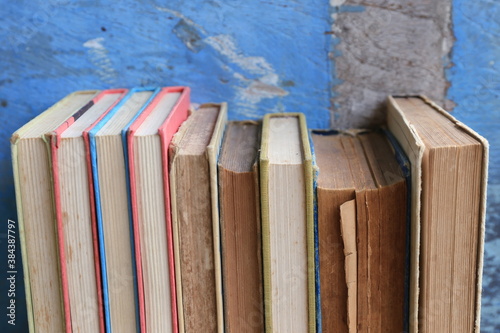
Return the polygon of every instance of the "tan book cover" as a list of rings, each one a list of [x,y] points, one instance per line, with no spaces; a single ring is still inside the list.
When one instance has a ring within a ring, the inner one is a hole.
[[[479,332],[484,241],[486,196],[488,157],[488,144],[485,139],[424,96],[412,97],[390,97],[388,101],[387,126],[397,139],[411,162],[412,182],[411,258],[410,301],[410,331],[440,331],[443,326],[455,332],[459,329],[468,332],[472,331]],[[460,181],[445,183],[441,185],[435,183],[434,171],[443,173],[441,179],[448,179],[460,167],[473,170],[467,177],[459,177],[459,179],[471,179],[470,183]],[[480,146],[480,149],[474,148],[478,158],[457,158],[461,148],[469,146]],[[428,270],[444,275],[444,287],[437,286],[443,282],[431,277]],[[460,202],[455,209],[448,209],[450,202]],[[443,152],[449,152],[449,156],[442,157],[436,148]],[[466,268],[460,269],[461,262],[469,262]],[[441,288],[435,293],[428,294],[435,287]],[[470,236],[469,240],[464,242],[462,235]],[[455,227],[463,229],[454,234]],[[454,264],[453,258],[458,257],[458,263]],[[438,253],[434,258],[428,256],[433,253]],[[444,161],[439,166],[436,161]],[[442,260],[451,264],[441,264]],[[439,199],[438,205],[432,203]],[[439,192],[444,187],[445,193]],[[476,163],[478,167],[463,162],[472,164]]]
[[[173,138],[169,149],[171,202],[173,229],[178,315],[180,332],[224,332],[222,289],[217,179],[217,157],[227,119],[227,103],[220,104],[204,104],[188,118]]]
[[[23,260],[24,279],[27,307],[29,332],[64,332],[64,311],[62,306],[60,272],[58,261],[57,237],[53,201],[53,189],[51,179],[51,161],[50,154],[43,136],[56,128],[89,102],[96,96],[99,91],[79,91],[72,93],[26,124],[13,134],[11,140],[11,148],[16,196],[20,243]]]

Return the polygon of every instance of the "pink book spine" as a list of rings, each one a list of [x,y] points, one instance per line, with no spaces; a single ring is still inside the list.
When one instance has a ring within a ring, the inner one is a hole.
[[[179,128],[182,123],[187,119],[190,100],[190,89],[186,87],[182,92],[180,98],[169,116],[159,129],[159,134],[161,139],[162,151],[163,176],[164,190],[166,224],[168,247],[168,254],[170,278],[172,320],[173,332],[178,332],[177,298],[176,293],[175,268],[173,237],[170,202],[169,171],[168,149],[172,138]]]
[[[137,198],[137,190],[135,184],[135,170],[133,140],[136,131],[160,101],[165,94],[172,93],[181,93],[180,97],[170,114],[163,124],[159,127],[159,133],[162,144],[162,160],[164,173],[163,177],[166,205],[166,215],[168,251],[168,256],[170,272],[170,282],[173,332],[178,332],[178,323],[176,303],[175,278],[172,237],[170,206],[170,197],[168,179],[168,145],[173,135],[187,115],[189,104],[189,88],[185,87],[167,87],[162,89],[154,99],[130,127],[128,134],[127,146],[129,159],[130,182],[133,223],[133,228],[135,243],[134,248],[135,252],[137,276],[140,326],[141,332],[146,332],[146,319],[144,301],[144,288],[143,283],[140,238],[138,221]]]
[[[110,93],[116,93],[118,90],[107,90],[103,91],[78,111],[51,133],[51,147],[52,169],[54,192],[54,196],[56,215],[56,221],[58,242],[60,266],[61,270],[61,279],[63,298],[63,304],[65,316],[66,333],[72,333],[70,303],[68,285],[65,248],[65,241],[63,227],[63,222],[61,202],[61,196],[59,176],[58,155],[58,149],[62,133],[89,109],[99,101],[104,96]],[[104,333],[104,319],[101,294],[101,283],[100,266],[97,244],[97,229],[95,221],[95,208],[93,202],[93,192],[90,192],[92,223],[94,250],[96,278],[99,296],[99,306],[100,330]],[[105,113],[112,109],[113,104]],[[93,189],[91,178],[90,183]],[[87,161],[89,155],[87,153]]]

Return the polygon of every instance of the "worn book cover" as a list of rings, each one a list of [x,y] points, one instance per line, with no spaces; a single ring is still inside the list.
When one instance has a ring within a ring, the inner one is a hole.
[[[261,127],[259,123],[254,121],[241,121],[228,123],[218,163],[218,171],[219,179],[218,183],[220,215],[220,225],[224,306],[225,332],[264,332],[264,320],[262,268],[259,177],[258,168],[258,152],[260,145],[260,137]]]
[[[424,96],[411,96],[395,97],[389,96],[388,101],[387,126],[397,140],[408,157],[411,164],[411,240],[410,303],[410,331],[415,332],[434,325],[435,328],[452,325],[456,329],[479,332],[480,320],[482,275],[488,158],[488,144],[485,139]],[[478,158],[458,158],[461,147],[480,146]],[[446,260],[447,264],[439,264],[434,268],[443,274],[446,270],[444,281],[433,280],[427,271],[440,260]],[[464,168],[463,162],[479,164],[465,177],[455,177],[456,171],[459,167]],[[446,181],[440,185],[429,186],[435,180],[434,171],[442,174],[439,180]],[[429,294],[429,290],[444,282],[446,287],[439,286],[437,292]],[[433,259],[426,257],[438,249],[439,255]],[[455,210],[462,210],[473,205],[468,211],[456,215]],[[435,148],[450,155],[442,158]],[[455,209],[447,209],[454,202],[460,202]],[[450,260],[450,251],[459,261]],[[468,261],[467,267],[454,269]],[[469,230],[455,233],[456,228]],[[436,220],[436,212],[444,215]],[[436,232],[438,228],[444,228],[445,232]],[[449,315],[437,314],[447,310]],[[471,182],[456,181],[468,178]],[[438,165],[433,160],[445,161]],[[433,208],[433,203],[439,200],[439,204]],[[439,191],[444,188],[448,189],[444,193]],[[430,159],[431,149],[435,151]],[[464,195],[471,198],[464,201]],[[462,235],[469,239],[464,242]],[[449,221],[456,221],[451,226]],[[461,310],[453,311],[451,307]]]
[[[50,153],[47,149],[43,137],[45,133],[53,130],[79,110],[91,102],[99,91],[78,91],[69,95],[29,122],[12,134],[11,143],[12,158],[16,196],[20,243],[22,257],[29,329],[33,332],[37,330],[46,331],[63,331],[65,323],[61,297],[62,289],[58,262],[57,237],[55,230],[55,213],[53,205],[53,190],[51,178]]]
[[[132,220],[130,212],[129,199],[128,175],[125,156],[126,149],[122,142],[121,132],[130,120],[139,116],[160,89],[158,88],[134,88],[108,113],[96,124],[83,133],[90,158],[88,167],[92,172],[100,256],[104,310],[106,330],[110,332],[122,325],[127,325],[127,329],[136,331],[139,327],[139,320],[137,300],[137,282],[135,268],[135,259],[133,255],[133,243]],[[108,257],[110,262],[111,272],[108,268]]]
[[[275,332],[282,330],[281,325],[288,327],[295,321],[309,332],[316,332],[316,294],[314,224],[313,173],[312,157],[305,117],[302,113],[285,113],[281,114],[268,114],[264,117],[260,161],[260,174],[262,231],[264,287],[265,321],[266,331]],[[285,252],[289,250],[294,252],[288,263],[284,258],[278,259],[280,249]],[[276,290],[287,286],[293,289],[300,288],[304,290],[291,290],[283,294]],[[289,216],[292,206],[298,215]],[[292,173],[299,176],[292,181],[289,177]],[[296,300],[297,293],[305,293]],[[293,133],[293,137],[287,137],[288,133]],[[287,227],[287,222],[294,225]],[[296,233],[302,231],[302,236]],[[285,188],[276,188],[281,185]],[[283,174],[283,180],[279,174]]]
[[[171,322],[171,329],[174,333],[178,330],[177,299],[175,286],[171,216],[169,195],[168,167],[166,151],[171,138],[188,115],[190,89],[186,87],[165,87],[160,90],[148,106],[131,124],[127,133],[127,156],[130,179],[130,192],[133,222],[133,228],[138,289],[138,296],[141,331],[146,331],[148,327],[162,326],[162,316],[168,315]],[[158,216],[165,221],[157,221],[145,211],[148,202],[139,202],[140,195],[148,195],[149,186],[141,187],[139,183],[148,179],[160,180],[162,190],[155,197],[162,198],[163,212]],[[155,155],[161,167],[148,168],[149,161],[140,162],[141,156],[141,149],[146,153],[155,151]],[[147,262],[155,259],[162,260],[161,266],[168,270],[168,282],[167,277],[157,276],[156,268]],[[150,122],[151,127],[157,129],[156,133],[142,136],[143,140],[138,136],[142,124]],[[165,253],[147,253],[142,249],[166,242]],[[165,300],[155,297],[159,290],[169,295],[168,314],[166,312]],[[151,123],[157,119],[149,117],[155,115],[155,113],[166,119],[157,118],[160,123]],[[156,243],[147,244],[146,236]],[[156,234],[155,229],[163,230],[161,234]],[[170,97],[176,98],[171,105]]]
[[[127,89],[111,89],[102,92],[83,108],[67,120],[50,134],[50,147],[52,162],[52,169],[60,264],[61,269],[62,291],[66,325],[66,332],[92,327],[104,333],[104,319],[102,297],[100,266],[98,247],[93,188],[91,172],[87,167],[89,156],[85,153],[84,140],[82,135],[84,128],[78,130],[70,136],[64,137],[78,120],[82,120],[81,126],[88,126],[97,122],[118,103],[121,98],[127,93]],[[92,294],[82,295],[84,289],[88,289]],[[60,182],[62,177],[72,183]],[[85,232],[77,232],[77,228],[83,228]],[[86,274],[82,272],[83,266]],[[73,235],[71,239],[66,238]]]
[[[404,293],[406,289],[404,283],[407,264],[405,247],[408,243],[406,239],[406,223],[407,215],[405,177],[395,149],[389,143],[382,132],[353,130],[341,132],[331,131],[313,131],[312,135],[319,171],[317,192],[318,202],[318,224],[321,289],[322,327],[324,332],[346,332],[387,329],[391,331],[403,330],[406,310]]]
[[[169,150],[172,215],[175,253],[176,283],[177,287],[179,327],[180,332],[196,332],[202,330],[214,332],[223,332],[224,328],[221,271],[219,213],[217,178],[217,160],[227,118],[227,103],[220,104],[204,104],[187,119],[173,139]]]

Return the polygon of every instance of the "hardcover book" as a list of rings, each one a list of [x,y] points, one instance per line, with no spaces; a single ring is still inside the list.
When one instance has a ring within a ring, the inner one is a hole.
[[[132,120],[140,115],[159,90],[148,88],[134,88],[97,124],[84,132],[84,136],[89,140],[90,158],[94,191],[101,269],[103,296],[106,332],[137,332],[139,325],[139,316],[137,300],[137,284],[133,246],[132,218],[129,209],[128,170],[126,164],[126,146],[122,140],[121,132]]]
[[[168,146],[173,135],[188,115],[190,89],[186,87],[164,87],[158,93],[148,106],[130,126],[127,137],[128,156],[135,250],[138,290],[138,295],[141,332],[177,332],[178,328],[177,303],[175,284],[171,222],[169,181],[168,174]]]
[[[260,135],[261,127],[259,123],[251,121],[230,122],[227,127],[218,163],[220,210],[221,247],[224,299],[225,332],[264,332],[264,319],[262,269],[261,233],[260,220],[260,202],[258,160],[258,152],[260,145]]]
[[[227,104],[204,104],[187,119],[173,139],[170,148],[170,172],[172,215],[174,238],[176,278],[178,301],[179,332],[224,332],[220,247],[219,215],[217,177],[217,158],[227,119]]]
[[[400,143],[411,163],[412,183],[411,264],[410,307],[410,332],[424,331],[435,332],[479,332],[480,318],[484,233],[488,154],[488,144],[486,140],[425,97],[388,97],[387,126]]]
[[[28,325],[30,332],[38,331],[43,332],[64,332],[65,324],[64,312],[62,304],[62,288],[60,276],[58,247],[55,223],[55,213],[53,203],[53,191],[51,171],[51,157],[43,135],[54,130],[80,109],[85,109],[91,104],[98,91],[77,91],[67,96],[46,111],[23,126],[12,135],[11,142],[12,158],[20,237],[20,244],[23,262],[25,288],[28,318]]]
[[[63,300],[66,325],[66,332],[81,331],[104,332],[104,320],[102,304],[102,297],[100,267],[95,216],[93,201],[94,197],[91,173],[86,162],[88,157],[82,132],[87,128],[100,120],[126,93],[125,89],[105,90],[95,97],[92,102],[75,114],[50,134],[52,159],[52,170],[60,262]]]
[[[405,305],[406,248],[407,194],[405,175],[399,164],[392,147],[383,134],[376,132],[342,134],[334,131],[326,132],[317,131],[312,134],[319,171],[317,194],[318,198],[318,224],[321,288],[321,303],[323,332],[332,332],[383,331],[404,331]]]
[[[304,114],[294,113],[283,114],[268,114],[264,117],[260,161],[260,173],[263,261],[265,322],[266,332],[316,332],[315,254],[314,231],[313,180],[312,156]]]

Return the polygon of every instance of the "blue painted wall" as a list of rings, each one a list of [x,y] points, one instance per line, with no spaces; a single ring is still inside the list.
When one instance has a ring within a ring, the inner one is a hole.
[[[332,49],[331,24],[329,0],[291,1],[282,0],[184,1],[136,1],[84,0],[80,1],[50,0],[45,1],[22,1],[3,3],[0,23],[0,204],[0,232],[4,232],[8,218],[16,219],[13,184],[8,139],[13,131],[58,100],[74,90],[149,85],[188,85],[192,87],[192,99],[194,103],[228,101],[231,118],[255,118],[266,112],[279,111],[304,111],[311,127],[328,127],[331,87],[336,86],[335,65],[327,54]],[[500,116],[500,39],[500,3],[489,0],[468,1],[454,0],[452,15],[456,39],[451,58],[455,66],[447,72],[451,85],[448,96],[458,104],[454,114],[487,137],[491,144],[491,160],[482,328],[484,332],[500,331],[500,283],[500,200],[499,137],[495,135]],[[0,233],[0,268],[4,257],[5,237]],[[22,310],[18,315],[17,332],[25,332]],[[5,285],[0,285],[0,308],[4,309]],[[0,328],[4,323],[4,314],[0,311]],[[24,296],[18,294],[19,304]]]
[[[481,330],[485,332],[500,332],[500,137],[499,133],[500,113],[500,2],[487,0],[472,1],[462,0],[454,0],[453,5],[453,21],[456,40],[453,49],[451,59],[454,65],[447,75],[452,85],[448,92],[449,98],[457,103],[454,114],[457,118],[466,123],[488,139],[490,146],[490,159],[488,193],[488,202],[486,228],[485,261],[483,283]]]
[[[257,118],[266,112],[287,111],[307,111],[309,126],[326,128],[329,123],[329,94],[330,72],[327,54],[331,37],[324,32],[330,30],[328,2],[322,0],[304,1],[262,1],[248,0],[226,1],[132,1],[88,0],[78,1],[58,0],[3,2],[0,23],[0,143],[0,208],[1,232],[6,232],[7,218],[16,219],[13,183],[8,140],[13,131],[67,94],[75,90],[158,85],[189,85],[192,89],[192,101],[196,103],[229,101],[230,118]],[[25,296],[17,293],[17,333],[26,331],[24,314],[19,306]],[[6,278],[0,273],[0,309],[6,309]],[[0,260],[6,260],[6,243],[3,237],[0,246]],[[0,329],[5,323],[4,310],[0,310]],[[17,287],[22,281],[18,275]]]

